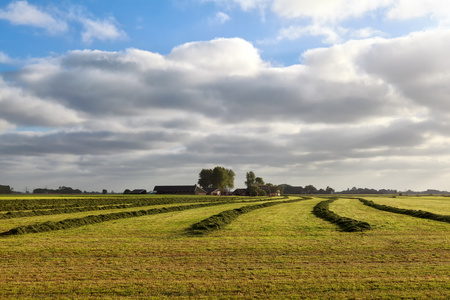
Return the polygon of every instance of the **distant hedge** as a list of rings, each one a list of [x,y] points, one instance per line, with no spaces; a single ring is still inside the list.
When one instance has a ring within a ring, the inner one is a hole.
[[[302,197],[304,198],[283,201],[269,202],[253,205],[244,206],[236,209],[228,210],[212,216],[199,222],[194,224],[189,228],[189,232],[193,234],[205,234],[209,232],[222,229],[233,221],[238,217],[243,214],[250,212],[254,210],[271,206],[279,204],[291,203],[309,199],[311,199],[307,197]]]
[[[362,203],[368,206],[381,210],[389,212],[407,215],[415,217],[450,223],[450,215],[442,215],[429,212],[420,210],[403,209],[386,205],[377,204],[372,201],[366,199],[360,198],[358,198]]]
[[[80,218],[67,219],[55,222],[47,221],[49,222],[40,223],[32,225],[22,226],[17,227],[5,232],[0,233],[0,236],[20,235],[23,234],[45,232],[57,230],[73,228],[108,221],[120,219],[165,213],[209,206],[224,204],[226,202],[214,202],[212,203],[208,203],[196,204],[155,209],[126,212],[122,212],[99,215],[91,215]]]
[[[328,205],[338,199],[336,197],[335,199],[331,199],[320,202],[313,208],[313,214],[320,218],[321,218],[339,226],[342,231],[349,232],[360,232],[372,229],[371,228],[371,225],[368,223],[345,217],[340,216],[330,210]]]

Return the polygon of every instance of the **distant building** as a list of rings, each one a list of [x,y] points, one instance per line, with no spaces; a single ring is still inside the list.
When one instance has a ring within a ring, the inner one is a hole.
[[[283,193],[286,194],[303,194],[304,190],[304,188],[300,186],[285,186],[284,189]]]
[[[204,189],[206,193],[206,195],[213,195],[220,196],[221,194],[220,190],[216,188],[204,188]]]
[[[11,194],[12,192],[12,191],[9,185],[0,185],[0,194]]]
[[[154,187],[154,191],[158,194],[169,194],[188,195],[207,195],[206,191],[197,185],[184,185],[178,186],[171,185],[167,186],[156,186]]]
[[[232,194],[232,195],[241,196],[248,196],[249,194],[249,192],[247,188],[239,188],[235,190]]]

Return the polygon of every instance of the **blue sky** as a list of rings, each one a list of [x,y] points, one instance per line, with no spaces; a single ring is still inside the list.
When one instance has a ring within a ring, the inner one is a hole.
[[[136,48],[167,55],[175,47],[189,42],[211,40],[218,37],[230,38],[239,37],[250,42],[258,48],[263,59],[275,63],[286,65],[299,63],[301,54],[308,49],[332,45],[335,41],[325,41],[328,36],[321,34],[304,34],[299,38],[281,37],[283,31],[290,27],[305,27],[313,25],[312,15],[295,18],[286,18],[270,9],[270,1],[240,1],[244,3],[255,3],[254,6],[246,7],[238,1],[164,0],[146,1],[142,0],[124,1],[56,1],[40,1],[3,1],[0,28],[2,35],[1,51],[11,59],[22,60],[29,58],[46,57],[55,54],[61,54],[74,49],[98,49],[110,51],[122,51],[127,48]],[[387,6],[381,6],[377,8],[365,11],[358,16],[345,18],[336,25],[336,21],[324,22],[323,27],[336,28],[341,27],[347,32],[339,34],[340,42],[353,38],[362,38],[355,35],[355,31],[370,28],[373,32],[368,36],[396,37],[437,24],[439,20],[434,17],[432,13],[409,19],[387,19],[386,14]],[[48,22],[43,24],[32,20],[17,20],[20,9],[49,18],[65,28],[55,30],[55,24]],[[104,31],[98,31],[83,39],[83,33],[87,31],[84,27],[87,20],[94,22],[100,27],[104,26]]]
[[[330,186],[338,190],[354,187],[409,189],[435,188],[449,190],[450,168],[448,125],[449,103],[447,99],[450,70],[446,50],[450,44],[450,4],[442,0],[366,0],[248,0],[98,1],[8,1],[0,1],[0,170],[0,184],[8,184],[20,190],[45,186],[54,187],[65,185],[88,190],[122,190],[126,188],[151,188],[158,184],[195,184],[199,170],[221,165],[236,171],[236,187],[244,186],[245,173],[251,170],[268,181],[277,184]]]

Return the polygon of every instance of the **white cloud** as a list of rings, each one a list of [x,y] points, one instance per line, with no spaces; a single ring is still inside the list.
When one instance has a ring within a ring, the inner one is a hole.
[[[87,43],[91,43],[95,39],[101,40],[101,41],[122,39],[126,37],[126,33],[124,31],[120,30],[116,27],[114,18],[110,18],[103,20],[94,20],[84,17],[79,17],[78,20],[83,26],[84,30],[81,35],[82,35],[82,40]]]
[[[273,0],[272,9],[275,13],[283,17],[290,18],[312,18],[315,22],[326,23],[332,22],[330,23],[338,22],[353,17],[359,17],[367,13],[387,6],[394,0],[381,0],[377,1],[367,0],[318,0],[314,1],[302,0]]]
[[[4,53],[0,51],[0,64],[9,64],[13,61],[9,56]]]
[[[339,31],[343,32],[347,31],[343,28],[335,28],[328,26],[324,26],[317,24],[309,26],[289,26],[291,27],[281,29],[277,39],[280,40],[288,39],[289,40],[296,40],[304,36],[324,36],[323,43],[328,44],[334,44],[338,43],[342,41],[341,35]]]
[[[389,19],[399,22],[415,19],[420,19],[428,24],[428,27],[439,27],[447,28],[450,24],[450,3],[442,0],[380,0],[376,1],[370,0],[318,0],[314,1],[302,0],[270,0],[266,1],[238,0],[210,0],[224,5],[226,3],[238,4],[241,9],[245,11],[259,9],[263,15],[270,12],[279,17],[284,25],[279,31],[278,36],[271,41],[295,40],[310,36],[324,36],[322,43],[327,44],[337,44],[352,39],[358,39],[379,36],[385,37],[390,35],[385,29],[367,27],[365,20],[372,20],[372,21]]]
[[[206,71],[218,74],[227,75],[251,75],[256,73],[264,65],[259,55],[258,50],[249,43],[244,40],[238,38],[228,39],[219,38],[212,41],[206,42],[194,42],[185,44],[174,49],[167,58],[190,67],[194,68],[200,72]]]
[[[210,20],[211,25],[212,24],[223,24],[229,21],[230,19],[229,15],[223,12],[217,12],[213,19],[212,17]]]
[[[423,17],[428,16],[442,20],[448,20],[450,17],[450,4],[448,1],[436,0],[395,0],[393,6],[388,10],[387,17],[392,19],[405,20]]]
[[[83,27],[81,34],[82,41],[89,44],[96,40],[105,41],[109,40],[112,41],[125,38],[127,37],[126,33],[117,27],[116,20],[112,17],[101,19],[91,18],[84,8],[76,6],[71,6],[69,11],[65,12],[52,9],[39,8],[25,1],[16,1],[10,3],[4,10],[0,10],[0,19],[4,19],[9,21],[15,25],[24,25],[36,27],[44,29],[51,34],[60,35],[67,32],[70,26],[76,23],[80,23]]]
[[[68,31],[68,26],[66,22],[58,19],[46,12],[33,5],[30,4],[26,1],[16,1],[10,3],[5,10],[0,10],[0,19],[4,19],[9,21],[15,25],[25,25],[37,27],[42,28],[46,30],[52,34],[59,34]]]

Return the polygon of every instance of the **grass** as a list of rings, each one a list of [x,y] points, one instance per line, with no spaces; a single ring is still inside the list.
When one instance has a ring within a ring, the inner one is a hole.
[[[316,198],[299,202],[282,204],[251,211],[241,216],[222,230],[213,232],[206,236],[191,236],[185,233],[190,225],[226,210],[241,207],[243,203],[232,203],[177,212],[119,220],[60,231],[0,238],[0,252],[2,271],[0,275],[0,299],[110,299],[188,298],[305,299],[448,299],[450,295],[450,239],[449,234],[450,224],[384,212],[366,206],[354,199],[338,199],[330,205],[330,209],[339,215],[369,222],[375,229],[361,233],[338,232],[335,225],[314,216],[311,212],[314,206],[324,199]],[[2,224],[13,220],[0,220]]]

